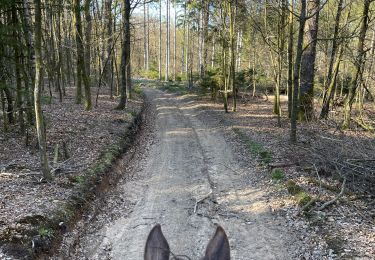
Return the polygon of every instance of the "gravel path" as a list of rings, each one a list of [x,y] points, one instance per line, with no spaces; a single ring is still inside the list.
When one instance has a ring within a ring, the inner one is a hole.
[[[268,196],[252,182],[252,178],[256,173],[256,169],[245,167],[236,158],[232,144],[224,139],[222,128],[206,124],[204,119],[203,111],[196,108],[193,100],[188,97],[180,97],[155,90],[145,89],[146,96],[151,105],[149,115],[154,115],[153,136],[148,142],[147,148],[136,158],[137,162],[124,175],[129,177],[120,182],[97,207],[101,207],[98,214],[92,214],[79,224],[77,230],[70,232],[65,240],[67,250],[62,249],[52,258],[87,259],[123,259],[130,260],[143,259],[143,250],[148,233],[154,224],[160,223],[173,253],[188,256],[192,259],[200,259],[209,240],[215,230],[215,224],[221,224],[228,234],[232,259],[238,260],[261,259],[295,259],[295,252],[299,246],[295,235],[289,230],[283,219],[273,214],[267,202]]]

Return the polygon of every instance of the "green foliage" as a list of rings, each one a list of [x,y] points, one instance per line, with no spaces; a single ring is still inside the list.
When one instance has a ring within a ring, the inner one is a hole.
[[[295,195],[303,191],[303,188],[298,185],[293,181],[292,180],[288,180],[285,184],[288,191],[291,195]]]
[[[279,181],[284,180],[285,178],[285,174],[283,170],[276,168],[277,169],[273,169],[271,178],[274,180]]]
[[[151,79],[158,79],[159,77],[159,72],[155,70],[144,71],[144,70],[140,72],[140,75],[144,77],[144,78]]]
[[[72,181],[73,182],[79,184],[81,184],[85,182],[85,179],[83,175],[79,175],[75,176],[71,179]]]
[[[53,230],[49,228],[45,227],[41,227],[40,229],[39,227],[38,234],[43,238],[48,238],[53,236]]]
[[[41,104],[44,105],[50,105],[52,103],[52,99],[53,99],[51,96],[47,95],[42,95],[41,98]]]
[[[136,117],[137,116],[137,112],[135,111],[130,111],[129,113],[131,117]]]
[[[156,62],[152,62],[149,66],[149,70],[147,71],[145,70],[141,70],[140,73],[141,76],[148,79],[158,79],[159,77],[159,75],[158,66]]]
[[[302,207],[303,206],[310,202],[312,198],[311,197],[307,192],[303,191],[299,193],[295,196],[295,197],[298,204],[298,205]]]
[[[142,93],[142,91],[139,85],[133,88],[132,89],[133,93],[138,94],[136,95],[141,95]]]
[[[181,82],[160,82],[159,86],[158,84],[157,87],[157,88],[162,90],[164,91],[176,93],[184,94],[188,93],[188,91],[185,84]]]
[[[310,202],[312,199],[312,198],[301,186],[297,185],[294,181],[290,180],[288,180],[285,184],[287,189],[290,194],[294,196],[295,199],[299,206],[303,206]]]
[[[272,158],[272,154],[271,152],[266,150],[262,145],[252,140],[239,129],[237,128],[233,128],[233,130],[247,146],[247,147],[250,152],[254,157],[258,157],[263,164],[268,164],[271,162]]]

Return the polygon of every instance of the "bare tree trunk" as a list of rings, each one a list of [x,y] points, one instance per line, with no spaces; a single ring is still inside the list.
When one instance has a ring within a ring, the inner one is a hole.
[[[278,126],[281,127],[281,115],[280,94],[280,90],[282,83],[282,77],[284,57],[285,39],[286,18],[287,4],[286,0],[282,0],[281,2],[280,0],[281,5],[281,9],[282,9],[280,18],[278,21],[278,40],[277,45],[278,49],[277,68],[277,74],[275,94],[275,98],[273,111],[277,116],[278,122]]]
[[[75,20],[76,32],[77,54],[77,71],[78,87],[80,83],[80,80],[82,80],[84,84],[85,98],[85,108],[86,110],[90,110],[92,105],[91,98],[89,79],[86,71],[85,60],[85,51],[83,41],[82,42],[83,37],[82,30],[81,15],[81,11],[80,0],[74,0],[74,6]]]
[[[215,51],[216,51],[215,47],[216,47],[215,37],[213,34],[212,41],[212,47],[211,62],[211,69],[214,69],[215,63]]]
[[[16,89],[16,105],[18,117],[18,120],[21,134],[25,133],[24,113],[23,102],[23,91],[22,87],[21,68],[21,53],[19,43],[19,37],[17,29],[18,26],[17,9],[16,3],[13,3],[12,8],[12,17],[13,33],[13,37],[15,41],[13,44],[14,52],[15,67]]]
[[[162,76],[162,0],[159,0],[159,80],[161,80]]]
[[[237,92],[235,80],[235,60],[236,56],[235,49],[235,25],[234,6],[233,1],[229,0],[228,6],[229,18],[229,24],[230,44],[230,65],[229,70],[230,68],[229,75],[229,79],[228,81],[230,85],[230,89],[232,90],[232,94],[233,104],[232,111],[235,112],[236,110],[236,100]]]
[[[343,0],[339,0],[338,5],[338,7],[336,15],[334,32],[333,37],[332,48],[327,77],[326,84],[324,87],[323,100],[322,111],[321,109],[320,117],[321,119],[326,118],[328,117],[329,107],[334,94],[334,85],[331,84],[332,81],[336,81],[334,77],[335,73],[333,73],[334,65],[335,61],[338,66],[339,66],[340,61],[336,61],[337,49],[339,44],[337,38],[338,38],[340,23],[341,15],[343,7]]]
[[[167,0],[166,11],[166,54],[165,73],[165,81],[169,81],[169,70],[170,52],[170,0]]]
[[[320,8],[320,0],[314,0],[308,2],[308,9],[310,14],[315,14],[312,18],[307,21],[308,25],[308,30],[306,36],[306,41],[308,45],[304,51],[302,56],[300,76],[300,97],[299,112],[298,116],[300,120],[311,120],[314,116],[314,88],[315,66],[316,52],[317,38]]]
[[[294,9],[294,1],[292,1],[291,6],[291,10],[289,13],[289,27],[288,31],[289,35],[288,40],[288,87],[287,91],[288,97],[288,115],[289,119],[291,116],[293,101],[293,51],[294,31],[294,17],[293,13]]]
[[[299,30],[297,44],[296,54],[296,58],[294,67],[293,84],[292,110],[291,117],[291,126],[290,139],[292,143],[297,143],[297,134],[296,136],[297,128],[297,116],[299,104],[298,99],[299,88],[300,70],[303,50],[304,36],[304,30],[306,22],[306,0],[301,0],[301,10],[299,18]]]
[[[85,61],[86,73],[89,80],[90,80],[91,68],[90,64],[91,62],[91,43],[92,23],[92,19],[90,11],[90,8],[91,0],[85,0],[84,5],[84,11],[86,23],[85,34],[85,38],[86,42],[85,47]]]
[[[148,69],[149,71],[148,66],[149,66],[148,63],[149,63],[148,58],[149,60],[148,53],[148,45],[147,38],[148,40],[147,29],[148,25],[147,24],[148,20],[147,22],[147,0],[144,0],[144,15],[143,19],[144,41],[144,69],[147,73]]]
[[[177,52],[176,54],[177,46],[177,34],[176,36],[177,30],[177,10],[175,5],[174,12],[174,30],[173,34],[174,42],[173,50],[174,48],[173,65],[173,78],[175,82],[176,80],[176,66]]]
[[[357,48],[357,55],[355,63],[355,71],[356,69],[355,75],[350,85],[349,92],[346,97],[344,103],[344,118],[342,128],[345,129],[350,127],[351,116],[352,104],[353,104],[357,89],[359,85],[362,80],[364,63],[365,63],[365,52],[366,54],[365,46],[366,34],[368,29],[369,19],[369,15],[370,5],[373,0],[364,0],[360,31],[359,40]]]
[[[114,42],[113,39],[112,30],[113,26],[112,19],[112,0],[106,0],[104,4],[105,4],[105,11],[106,29],[107,43],[106,47],[107,57],[108,61],[105,68],[105,80],[109,86],[110,92],[110,96],[112,99],[113,95],[113,62],[114,56],[112,50]]]
[[[127,98],[130,98],[131,84],[130,55],[131,48],[130,47],[130,8],[131,8],[130,4],[130,0],[123,0],[123,24],[124,22],[123,29],[124,37],[122,45],[121,68],[121,84],[120,97],[120,101],[116,109],[125,109],[126,105]]]
[[[36,64],[35,68],[36,74],[35,79],[34,96],[34,100],[36,123],[37,132],[40,154],[41,166],[43,174],[44,180],[51,180],[52,176],[49,167],[46,146],[46,137],[44,123],[43,114],[41,106],[41,94],[42,72],[42,60],[41,41],[42,37],[41,20],[41,5],[40,0],[34,0],[35,8],[35,60]]]

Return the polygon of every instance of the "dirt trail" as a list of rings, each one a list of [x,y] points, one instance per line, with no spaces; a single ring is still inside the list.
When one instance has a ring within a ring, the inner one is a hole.
[[[153,143],[133,171],[131,180],[122,181],[110,195],[101,215],[93,217],[90,223],[80,223],[85,231],[75,242],[74,250],[67,255],[57,254],[54,258],[85,259],[123,259],[132,260],[143,259],[144,244],[148,233],[155,223],[160,223],[173,253],[188,256],[192,259],[200,259],[208,241],[214,232],[216,223],[222,225],[229,236],[232,259],[295,259],[294,251],[298,245],[296,238],[287,228],[284,221],[270,212],[264,192],[256,188],[252,181],[252,175],[256,174],[253,170],[243,166],[237,161],[230,144],[224,139],[221,127],[213,127],[198,119],[197,114],[203,112],[196,108],[193,101],[187,97],[180,97],[155,90],[145,89],[145,93],[156,113]],[[117,211],[117,217],[110,217],[110,211]]]

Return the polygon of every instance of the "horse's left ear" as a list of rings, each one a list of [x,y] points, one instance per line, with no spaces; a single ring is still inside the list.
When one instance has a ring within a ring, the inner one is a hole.
[[[169,259],[170,251],[169,245],[167,241],[162,232],[161,228],[162,227],[158,224],[153,227],[148,236],[145,248],[144,256],[144,260],[167,260]]]

